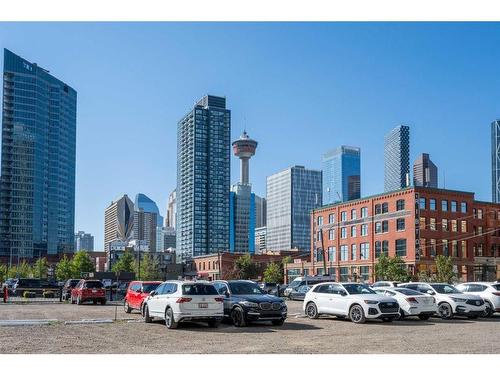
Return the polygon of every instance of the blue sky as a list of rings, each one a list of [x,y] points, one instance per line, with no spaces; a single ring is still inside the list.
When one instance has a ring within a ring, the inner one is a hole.
[[[342,144],[360,146],[362,151],[362,196],[383,191],[383,135],[398,124],[411,126],[411,162],[422,152],[428,152],[439,168],[440,187],[446,174],[446,188],[475,191],[478,199],[491,200],[490,143],[490,123],[500,116],[500,23],[490,23],[133,23],[0,23],[0,45],[47,69],[78,91],[76,208],[75,230],[84,230],[95,235],[95,249],[103,248],[104,208],[123,192],[132,197],[139,191],[154,199],[164,215],[168,195],[176,183],[176,124],[198,98],[207,93],[226,96],[228,106],[232,111],[232,138],[236,139],[244,128],[259,142],[256,156],[251,160],[250,177],[256,194],[265,195],[266,176],[295,164],[321,169],[321,153]],[[233,156],[231,181],[238,180],[238,160]]]

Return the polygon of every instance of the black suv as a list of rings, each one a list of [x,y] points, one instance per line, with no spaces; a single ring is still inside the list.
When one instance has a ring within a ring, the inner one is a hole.
[[[283,299],[266,293],[254,282],[246,280],[222,281],[218,280],[213,283],[219,294],[224,295],[224,316],[231,319],[234,325],[238,327],[242,327],[246,326],[248,322],[257,321],[271,321],[273,325],[278,326],[283,324],[287,316],[287,306]]]

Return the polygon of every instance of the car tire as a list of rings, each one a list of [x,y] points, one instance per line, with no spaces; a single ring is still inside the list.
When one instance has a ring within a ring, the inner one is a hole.
[[[281,326],[283,325],[285,321],[284,319],[279,319],[281,320],[272,320],[272,325],[275,326]]]
[[[147,305],[144,308],[144,319],[145,323],[152,323],[153,320],[152,319],[149,314],[149,309]]]
[[[129,312],[130,314],[132,310],[129,305],[127,301],[128,300],[124,300],[124,309],[125,313],[129,314]]]
[[[495,311],[491,302],[487,301],[485,302],[486,308],[482,317],[486,318],[490,318],[493,315]]]
[[[82,302],[79,296],[77,296],[76,303],[77,305],[81,305],[82,303]]]
[[[365,323],[366,319],[364,311],[361,305],[357,304],[354,305],[353,304],[349,310],[349,317],[352,322],[356,324],[361,324]]]
[[[399,312],[400,314],[399,320],[404,320],[406,317],[404,311],[400,308]]]
[[[450,304],[445,302],[442,302],[438,307],[438,312],[439,316],[443,319],[452,319],[453,317],[453,310]]]
[[[317,307],[314,302],[309,302],[306,306],[306,308],[305,313],[308,318],[313,319],[317,319],[319,316],[318,312]]]
[[[419,319],[423,321],[428,320],[429,320],[430,316],[431,315],[425,314],[421,314],[417,316],[419,317]]]
[[[234,326],[237,327],[244,327],[248,324],[247,323],[245,319],[244,312],[241,307],[237,306],[232,310],[231,314],[231,318]]]
[[[212,320],[208,321],[208,326],[211,328],[218,328],[220,324],[220,321],[218,320]]]
[[[173,312],[171,308],[167,308],[165,314],[165,324],[168,329],[176,329],[178,326],[178,322],[175,321]]]

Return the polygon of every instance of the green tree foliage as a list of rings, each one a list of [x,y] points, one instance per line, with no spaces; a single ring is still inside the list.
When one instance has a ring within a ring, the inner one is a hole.
[[[0,264],[0,284],[4,282],[7,278],[7,265],[4,264]]]
[[[385,253],[381,253],[375,265],[375,270],[376,280],[390,280],[389,276],[389,271],[390,259]]]
[[[90,257],[87,252],[81,250],[76,252],[71,262],[72,268],[73,277],[77,278],[81,277],[81,273],[86,272],[95,272],[95,267]]]
[[[240,279],[255,279],[258,275],[258,267],[253,261],[250,255],[248,253],[236,259],[235,264],[236,273]]]
[[[73,269],[72,262],[68,259],[66,255],[63,255],[63,257],[57,264],[55,270],[55,274],[57,279],[60,280],[66,280],[72,278],[74,274]]]
[[[140,275],[140,279],[145,281],[152,280],[160,280],[161,276],[160,274],[160,270],[158,261],[154,255],[147,253],[141,259],[140,266],[140,270],[138,262],[136,262],[135,267],[136,271],[136,275]]]
[[[264,272],[264,280],[265,282],[276,283],[282,283],[283,281],[283,270],[282,266],[277,263],[273,262],[272,262],[267,265],[267,266]]]
[[[376,280],[386,280],[403,282],[409,280],[410,276],[404,262],[401,257],[397,256],[393,257],[389,257],[382,253],[379,257],[375,268]]]
[[[17,265],[13,265],[9,270],[8,275],[9,278],[28,278],[33,276],[33,273],[30,265],[25,261],[27,260],[23,260],[22,262]]]
[[[456,274],[453,270],[453,265],[452,258],[441,255],[437,255],[435,259],[436,265],[436,270],[435,281],[439,282],[450,283],[456,278]]]
[[[290,256],[286,256],[282,258],[282,265],[290,263],[292,263],[292,257]]]
[[[37,259],[32,268],[33,273],[33,277],[38,278],[45,279],[47,278],[48,268],[48,263],[46,258],[40,258],[38,259]]]
[[[133,253],[130,251],[125,251],[125,252],[119,259],[112,267],[112,271],[115,272],[134,272],[135,266],[135,261]]]

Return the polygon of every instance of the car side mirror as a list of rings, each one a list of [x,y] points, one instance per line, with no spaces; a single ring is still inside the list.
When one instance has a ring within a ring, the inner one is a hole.
[[[225,291],[224,294],[224,296],[229,298],[230,297],[230,293],[227,291]]]
[[[152,291],[151,291],[149,295],[152,296],[156,295],[157,294],[155,290],[154,290]]]
[[[347,296],[347,292],[343,291],[340,291],[340,295],[343,296]]]
[[[431,290],[427,290],[426,293],[430,295],[435,295],[435,292]]]

